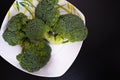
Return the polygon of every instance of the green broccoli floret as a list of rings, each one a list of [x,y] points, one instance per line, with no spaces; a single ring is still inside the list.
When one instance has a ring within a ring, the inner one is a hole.
[[[65,15],[61,15],[58,21],[53,28],[54,35],[49,37],[50,38],[46,38],[49,42],[55,44],[59,44],[69,42],[73,42],[85,40],[86,37],[88,33],[87,27],[85,27],[85,25],[82,19],[75,15],[71,14],[67,14]]]
[[[9,20],[7,25],[6,28],[5,33],[4,31],[3,36],[4,40],[8,42],[8,44],[14,46],[18,44],[21,44],[22,39],[26,38],[25,37],[25,33],[23,32],[23,28],[24,29],[26,25],[28,20],[26,15],[23,14],[23,13],[19,13],[14,16]]]
[[[24,33],[20,31],[14,31],[16,32],[9,31],[7,28],[3,34],[3,37],[6,42],[8,42],[8,44],[14,46],[18,44],[21,44],[22,39],[25,38],[25,34]]]
[[[43,20],[47,25],[52,26],[56,23],[60,15],[59,9],[58,11],[57,8],[53,7],[55,6],[51,4],[55,2],[56,4],[55,0],[42,0],[44,1],[40,1],[42,2],[38,4],[35,10],[35,16],[38,18]],[[56,1],[57,1],[58,0],[56,0]]]
[[[80,41],[84,40],[86,37],[88,32],[87,28],[86,28],[84,23],[83,20],[76,15],[70,14],[65,14],[67,15],[62,15],[59,19],[58,23],[54,26],[54,31],[56,34],[56,35],[60,36],[65,39],[67,39],[71,42]]]
[[[55,8],[53,9],[49,10],[51,11],[46,12],[46,15],[45,13],[43,18],[46,23],[47,24],[51,26],[55,26],[54,25],[58,20],[60,15],[59,11]]]
[[[21,67],[25,69],[30,72],[36,71],[40,69],[40,68],[39,64],[41,63],[39,63],[35,54],[29,54],[27,53],[25,54],[22,53],[17,56],[17,57],[20,63]]]
[[[31,42],[25,41],[22,46],[23,46],[22,53],[18,55],[16,56],[18,57],[16,57],[19,62],[21,66],[21,67],[30,72],[33,72],[38,70],[44,66],[45,65],[46,65],[50,58],[51,54],[49,53],[51,53],[51,49],[49,45],[43,42],[29,43]]]
[[[35,19],[32,20],[28,22],[28,24],[26,26],[25,30],[24,30],[27,37],[32,41],[40,40],[44,38],[44,34],[48,31],[47,30],[49,27],[40,19],[35,18]]]
[[[8,22],[7,26],[5,27],[7,27],[9,31],[16,31],[20,30],[25,27],[27,20],[28,22],[27,16],[22,13],[18,13],[20,14],[17,14],[11,18]]]

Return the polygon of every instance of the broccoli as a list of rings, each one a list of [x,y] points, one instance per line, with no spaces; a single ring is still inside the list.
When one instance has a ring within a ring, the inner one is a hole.
[[[7,28],[3,34],[3,37],[6,42],[8,42],[8,44],[14,46],[18,44],[21,44],[22,39],[24,39],[26,37],[24,33],[20,31],[14,31],[16,32],[9,31]]]
[[[40,40],[44,38],[44,35],[47,31],[49,27],[40,19],[39,19],[36,18],[32,20],[28,22],[28,24],[26,26],[25,30],[24,30],[26,35],[31,41],[35,41]]]
[[[25,27],[27,20],[28,22],[27,16],[22,13],[20,13],[16,15],[11,18],[8,22],[7,26],[5,27],[7,27],[9,31],[16,31],[20,30]]]
[[[22,46],[23,48],[21,54],[17,55],[17,57],[16,57],[19,62],[21,66],[21,67],[30,72],[33,72],[38,70],[44,66],[45,65],[46,65],[50,58],[51,54],[50,55],[51,51],[51,47],[47,44],[44,42],[40,42],[32,43],[28,41],[25,41]]]
[[[40,66],[38,65],[41,63],[39,63],[35,54],[29,54],[27,53],[25,54],[22,53],[17,56],[17,57],[19,61],[22,68],[27,70],[27,71],[31,72],[39,70]]]
[[[37,18],[42,19],[47,25],[49,25],[49,26],[53,26],[57,21],[60,15],[60,13],[59,10],[57,10],[57,8],[54,7],[54,5],[51,4],[54,3],[54,2],[57,3],[58,1],[57,0],[42,0],[41,3],[38,4],[35,10],[35,15]],[[55,1],[56,1],[56,2]]]
[[[85,39],[87,35],[88,31],[85,25],[84,24],[83,20],[76,15],[70,14],[64,14],[66,15],[61,15],[59,18],[58,22],[54,25],[56,26],[53,26],[53,29],[54,35],[50,36],[51,37],[46,37],[47,40],[51,43],[55,44],[59,44],[69,42],[73,42],[85,40]]]
[[[87,29],[84,24],[83,20],[76,15],[71,14],[67,14],[65,15],[61,15],[58,22],[54,27],[54,32],[59,36],[60,36],[65,39],[68,39],[68,41],[73,42],[77,41],[81,41],[85,39],[87,35],[88,32]]]
[[[23,33],[23,29],[24,29],[26,25],[28,20],[26,15],[22,14],[24,13],[20,13],[18,14],[17,14],[14,16],[9,20],[7,25],[6,28],[5,32],[3,33],[3,37],[6,42],[8,42],[8,44],[14,46],[18,44],[21,44],[22,39],[24,39],[26,37],[24,31]]]
[[[59,11],[55,8],[53,9],[49,10],[51,11],[46,12],[46,15],[45,13],[43,18],[46,23],[47,24],[51,26],[55,26],[53,25],[57,22],[60,15]]]

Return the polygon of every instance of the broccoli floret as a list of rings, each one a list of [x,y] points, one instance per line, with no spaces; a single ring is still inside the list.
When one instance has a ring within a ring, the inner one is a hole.
[[[67,15],[62,15],[59,19],[58,23],[54,26],[54,31],[57,35],[58,33],[58,37],[60,35],[61,36],[65,39],[67,39],[71,42],[80,41],[84,40],[86,37],[88,32],[87,29],[84,24],[83,20],[76,15],[70,14],[65,14]]]
[[[52,2],[54,2],[54,0],[43,0],[42,2],[38,4],[35,10],[35,16],[40,19],[41,19],[48,25],[53,26],[57,21],[60,15],[59,9],[58,11],[57,8],[54,7],[54,5],[52,5]],[[57,1],[58,0],[56,0],[56,1]],[[55,1],[55,3],[56,3],[56,2]]]
[[[25,34],[22,30],[24,29],[26,25],[28,20],[26,15],[22,14],[24,13],[20,13],[14,16],[9,20],[7,25],[6,28],[5,33],[4,31],[3,36],[4,40],[8,42],[8,44],[14,46],[18,44],[21,44],[22,39],[26,38],[25,37]]]
[[[46,12],[46,15],[45,13],[43,18],[46,23],[47,24],[51,26],[55,26],[54,25],[58,20],[60,15],[59,11],[55,8],[53,9],[49,10],[51,11]]]
[[[54,36],[55,34],[54,39],[52,37],[48,39],[50,42],[56,42],[54,44],[58,43],[57,44],[68,42],[73,42],[85,40],[86,37],[88,32],[87,28],[84,24],[83,20],[76,15],[70,14],[64,14],[66,15],[61,15],[58,21],[53,28],[54,34]]]
[[[16,15],[11,18],[8,22],[7,26],[5,27],[7,27],[9,31],[16,31],[20,30],[25,27],[27,20],[28,22],[27,16],[22,13],[20,13]]]
[[[18,55],[16,56],[18,57],[16,57],[19,62],[21,66],[21,67],[30,72],[33,72],[38,70],[44,66],[45,65],[46,65],[50,58],[51,54],[49,53],[51,53],[51,49],[49,45],[43,42],[40,42],[32,43],[28,41],[25,41],[22,46],[23,46],[22,53]]]
[[[31,72],[39,70],[40,66],[39,67],[39,63],[37,59],[35,54],[29,54],[27,53],[25,54],[22,53],[17,56],[17,57],[20,62],[21,67],[25,69],[30,72]]]
[[[28,22],[27,26],[26,24],[25,32],[26,36],[32,41],[35,41],[40,40],[44,38],[44,34],[48,31],[47,30],[49,27],[40,19],[35,18],[35,19],[32,20]]]
[[[25,38],[25,34],[23,32],[19,31],[14,32],[10,31],[9,31],[7,28],[3,34],[3,37],[6,42],[8,42],[8,44],[14,46],[18,44],[21,44],[22,39]]]

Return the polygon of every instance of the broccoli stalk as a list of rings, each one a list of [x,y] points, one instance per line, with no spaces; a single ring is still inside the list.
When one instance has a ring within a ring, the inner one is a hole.
[[[49,32],[47,33],[45,33],[44,37],[49,43],[54,44],[61,44],[69,42],[68,41],[68,40],[63,38],[59,35],[50,34]]]

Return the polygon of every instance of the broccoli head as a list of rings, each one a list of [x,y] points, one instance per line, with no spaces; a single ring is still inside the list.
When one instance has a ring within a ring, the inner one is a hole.
[[[54,2],[55,0],[43,0],[41,3],[38,4],[35,10],[35,15],[37,18],[42,19],[47,25],[53,26],[56,23],[60,15],[60,13],[59,10],[57,10],[57,8],[56,8],[51,3]],[[49,1],[47,2],[47,1]],[[57,1],[57,0],[56,1]]]
[[[14,46],[18,44],[21,44],[22,39],[24,39],[26,37],[24,33],[20,31],[14,31],[16,32],[9,31],[7,28],[3,34],[3,37],[6,42],[8,42],[8,44]]]
[[[36,71],[39,70],[40,66],[38,65],[41,63],[39,63],[35,54],[31,54],[27,53],[26,54],[22,53],[18,55],[17,56],[18,61],[19,60],[21,67],[25,69],[30,72]]]
[[[54,25],[58,20],[60,15],[59,11],[55,8],[53,9],[52,9],[45,14],[43,19],[45,20],[43,21],[47,22],[45,23],[51,26],[55,26]]]
[[[60,16],[58,21],[53,28],[54,35],[52,35],[54,36],[47,39],[47,40],[53,43],[54,44],[58,43],[57,44],[68,42],[73,42],[85,40],[86,37],[88,32],[87,28],[86,28],[84,23],[83,20],[76,15],[70,14],[64,14],[66,15],[62,15]]]
[[[24,25],[25,27],[27,20],[28,22],[27,16],[22,13],[20,13],[16,15],[11,18],[8,22],[7,26],[5,27],[7,27],[9,31],[17,31],[22,29],[23,27],[24,29]]]
[[[71,42],[80,41],[84,40],[86,37],[88,32],[87,29],[84,24],[83,20],[76,15],[70,14],[65,14],[67,15],[62,15],[59,20],[58,22],[54,27],[54,32],[65,39],[67,39]]]
[[[27,26],[26,24],[25,32],[26,36],[32,41],[37,40],[41,40],[44,36],[45,32],[46,34],[47,29],[47,25],[40,19],[35,18],[35,19],[32,20],[28,22]]]
[[[28,20],[26,15],[25,15],[22,13],[18,13],[18,14],[14,16],[9,20],[7,25],[6,28],[5,33],[4,31],[3,36],[4,40],[8,42],[8,44],[14,46],[18,44],[21,44],[22,39],[26,38],[25,37],[25,34],[22,30],[24,29],[26,25]]]
[[[22,53],[18,55],[16,56],[18,57],[16,57],[19,62],[21,66],[21,67],[30,72],[33,72],[38,70],[44,66],[45,65],[46,65],[50,58],[51,54],[49,53],[51,53],[51,49],[49,45],[44,42],[40,42],[32,43],[28,41],[25,41],[22,46],[23,46]]]

